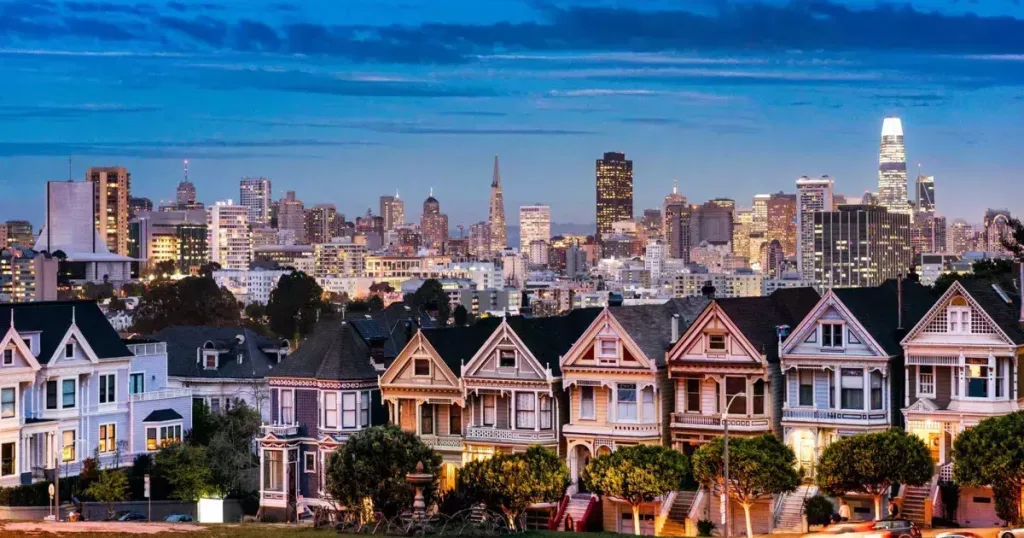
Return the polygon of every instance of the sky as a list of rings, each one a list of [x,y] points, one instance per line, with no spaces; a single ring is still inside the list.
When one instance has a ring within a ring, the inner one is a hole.
[[[520,204],[550,204],[554,222],[594,223],[594,166],[604,151],[622,151],[634,162],[635,213],[660,205],[675,180],[692,203],[726,196],[749,208],[753,194],[795,190],[796,177],[830,175],[838,192],[852,197],[877,188],[878,145],[883,117],[902,117],[912,184],[918,168],[934,177],[939,212],[978,223],[989,206],[1024,212],[1024,3],[1019,0],[914,0],[897,3],[860,0],[338,0],[285,3],[248,0],[116,1],[0,0],[0,220],[26,218],[39,226],[45,210],[45,181],[83,178],[87,166],[124,165],[132,172],[132,196],[172,200],[186,158],[201,202],[237,198],[241,176],[270,177],[275,199],[292,189],[305,204],[333,203],[350,219],[378,205],[378,196],[397,192],[406,200],[406,219],[416,219],[431,188],[453,225],[486,220],[493,156],[499,154],[509,223],[517,223]]]

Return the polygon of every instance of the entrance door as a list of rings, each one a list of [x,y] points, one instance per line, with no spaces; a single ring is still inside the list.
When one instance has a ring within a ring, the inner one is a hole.
[[[573,465],[571,470],[572,474],[572,479],[577,485],[577,491],[581,493],[586,493],[587,491],[583,483],[580,479],[583,471],[591,459],[591,452],[585,445],[577,445],[574,449]]]
[[[807,476],[813,476],[813,472],[815,461],[815,451],[814,440],[806,433],[799,439],[798,452],[799,465],[806,471]]]
[[[940,447],[941,445],[941,437],[945,432],[929,432],[927,435],[927,444],[934,463],[939,463],[941,459]]]

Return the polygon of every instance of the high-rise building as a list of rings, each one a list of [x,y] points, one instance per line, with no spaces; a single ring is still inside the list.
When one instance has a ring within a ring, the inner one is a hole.
[[[795,258],[797,251],[797,196],[793,194],[787,194],[780,192],[769,196],[766,205],[767,222],[766,241],[768,243],[775,239],[779,240],[786,258]]]
[[[507,234],[507,229],[504,208],[500,174],[499,169],[498,156],[495,154],[492,178],[489,209],[489,218],[488,222],[491,236],[490,247],[496,252],[504,249],[508,247]],[[444,233],[447,235],[447,228]]]
[[[662,210],[657,208],[645,208],[643,212],[643,216],[640,221],[641,231],[642,235],[648,240],[657,239],[661,239],[663,235],[664,220]]]
[[[936,212],[934,176],[927,176],[919,175],[917,181],[917,204],[917,211],[932,214]]]
[[[8,302],[57,301],[57,287],[58,259],[45,252],[38,252],[27,247],[0,247],[0,300]]]
[[[175,232],[177,239],[178,249],[177,268],[183,274],[191,274],[198,271],[199,267],[209,262],[208,227],[206,223],[200,222],[187,222],[175,225]]]
[[[490,245],[490,240],[491,236],[488,222],[480,221],[469,226],[469,254],[479,259],[491,258],[493,252]]]
[[[251,226],[260,227],[270,224],[271,192],[272,188],[270,179],[263,177],[245,177],[240,180],[240,205],[249,209],[249,222]]]
[[[666,215],[666,238],[668,246],[668,257],[682,260],[685,264],[690,262],[690,249],[692,208],[683,203],[674,203],[665,207]]]
[[[305,229],[305,216],[304,205],[301,200],[297,200],[294,191],[287,191],[284,198],[279,201],[278,208],[278,217],[277,221],[279,230],[287,230],[294,234],[296,244],[307,244]]]
[[[687,205],[687,198],[678,192],[678,182],[674,180],[672,192],[664,197],[662,209],[662,235],[667,241],[668,237],[668,211],[667,209],[669,205]]]
[[[733,232],[732,241],[732,249],[735,256],[745,257],[750,261],[754,261],[751,252],[751,234],[753,230],[753,209],[737,209],[734,214]]]
[[[725,199],[716,199],[699,206],[692,206],[692,215],[690,223],[691,238],[690,245],[697,246],[706,242],[711,245],[725,245],[732,241],[734,201]]]
[[[814,263],[814,213],[833,210],[833,196],[834,182],[828,175],[812,179],[804,175],[796,180],[797,196],[797,229],[798,233],[797,254],[797,264],[798,270],[805,281],[813,279]]]
[[[318,278],[331,277],[355,277],[362,276],[364,268],[364,258],[367,253],[366,245],[353,243],[349,238],[323,243],[313,244],[314,250],[313,254],[315,266],[313,275]]]
[[[32,225],[29,221],[19,220],[9,220],[5,222],[6,230],[6,242],[4,246],[20,246],[24,248],[30,248],[35,244],[36,238]]]
[[[123,167],[92,167],[87,169],[86,180],[93,183],[94,195],[96,200],[94,218],[96,228],[112,253],[124,256],[128,254],[128,233],[130,186],[131,174]]]
[[[149,198],[141,197],[129,197],[129,220],[133,218],[137,214],[141,212],[148,212],[153,210],[153,202]]]
[[[911,227],[911,241],[915,258],[920,254],[945,253],[947,248],[947,231],[946,218],[926,212],[917,212]]]
[[[961,255],[973,249],[974,237],[975,233],[973,227],[962,218],[958,218],[948,225],[948,253],[956,255]]]
[[[772,196],[768,194],[758,194],[753,197],[752,208],[753,218],[753,234],[758,232],[766,234],[768,229],[768,202]]]
[[[330,243],[333,237],[334,222],[337,217],[337,212],[334,204],[318,204],[306,211],[306,236],[309,244]]]
[[[442,245],[448,238],[448,219],[447,215],[440,212],[440,208],[438,200],[431,195],[423,202],[423,211],[421,217],[421,230],[423,242],[423,246],[427,248],[440,249]],[[491,236],[492,240],[495,236],[492,230]]]
[[[612,152],[605,152],[603,158],[596,161],[596,210],[597,232],[596,239],[600,242],[605,234],[611,233],[613,223],[633,219],[633,164],[631,160],[627,160],[624,153]]]
[[[1011,215],[1007,209],[988,209],[985,213],[983,223],[984,227],[983,238],[985,252],[1005,254],[1009,251],[1003,246],[1003,240],[1007,237]]]
[[[139,260],[142,266],[152,269],[161,262],[172,262],[181,273],[188,274],[191,267],[197,267],[206,262],[206,210],[173,210],[175,211],[139,212],[130,223],[130,256]],[[202,237],[201,245],[196,244],[196,236],[201,233]],[[200,254],[195,251],[200,246],[204,248]],[[189,244],[182,246],[181,241],[185,241]]]
[[[886,117],[883,122],[879,161],[879,181],[878,204],[893,213],[911,214],[911,209],[909,204],[907,182],[906,156],[902,124],[900,118],[894,117]]]
[[[234,205],[232,199],[218,202],[209,208],[207,217],[209,260],[220,265],[222,269],[247,270],[252,257],[251,239],[248,222],[249,208],[239,205]]]
[[[380,209],[380,214],[384,220],[384,231],[391,231],[404,224],[404,201],[400,199],[397,190],[394,196],[387,195],[381,196],[379,201]]]
[[[838,287],[872,287],[908,272],[913,260],[910,237],[910,215],[902,212],[893,213],[880,206],[844,205],[834,211],[814,213],[815,231],[814,281],[819,289]]]
[[[194,184],[189,181],[188,174],[188,160],[184,160],[184,175],[183,179],[178,185],[176,191],[176,208],[180,210],[191,209],[196,209],[203,206],[200,204],[196,208],[196,190]]]
[[[535,241],[541,241],[548,243],[551,238],[551,225],[550,206],[545,205],[535,204],[536,205],[520,206],[520,251],[524,253],[528,252],[531,244]]]

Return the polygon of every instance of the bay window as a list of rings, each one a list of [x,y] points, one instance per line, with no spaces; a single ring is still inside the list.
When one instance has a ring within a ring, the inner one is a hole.
[[[523,392],[515,393],[516,403],[516,428],[525,429],[531,429],[535,428],[536,411],[535,407],[536,401],[536,395],[533,393]]]
[[[841,369],[841,405],[842,409],[852,409],[864,410],[864,379],[863,370],[859,369]]]
[[[985,398],[989,397],[988,382],[989,368],[981,363],[987,364],[987,359],[982,359],[978,360],[972,359],[967,359],[969,363],[974,360],[980,364],[968,364],[965,369],[966,378],[967,378],[966,396],[972,398]]]
[[[582,419],[595,419],[595,398],[594,387],[590,386],[580,386],[581,394],[580,417]]]
[[[4,388],[0,390],[0,418],[14,418],[16,415],[16,388]]]
[[[284,460],[282,451],[278,450],[264,450],[263,485],[263,489],[269,491],[282,492],[284,489]]]
[[[352,392],[346,392],[342,394],[341,400],[342,408],[342,428],[357,428],[357,394]]]
[[[636,384],[617,384],[616,401],[616,419],[620,421],[624,420],[633,421],[637,420],[637,388]]]
[[[338,428],[338,394],[335,392],[326,392],[324,395],[324,404],[325,408],[324,423],[325,428]]]
[[[360,426],[368,426],[370,421],[369,418],[371,392],[363,392],[360,401]]]
[[[147,450],[154,450],[182,442],[182,424],[168,424],[170,425],[151,426],[147,426],[146,435]]]
[[[728,405],[727,413],[731,415],[747,415],[747,402],[746,385],[747,379],[744,377],[726,377],[725,390],[726,388],[726,405]]]
[[[935,396],[935,367],[931,365],[920,365],[918,368],[918,380],[917,387],[918,396]]]
[[[550,430],[553,426],[553,402],[551,397],[544,395],[540,397],[540,430]]]
[[[883,378],[881,372],[876,371],[872,371],[870,375],[871,403],[871,410],[878,410],[883,409]]]
[[[657,422],[655,400],[653,387],[646,387],[641,391],[642,399],[642,417],[644,422],[650,423]]]
[[[765,382],[759,378],[753,384],[753,415],[765,415]]]

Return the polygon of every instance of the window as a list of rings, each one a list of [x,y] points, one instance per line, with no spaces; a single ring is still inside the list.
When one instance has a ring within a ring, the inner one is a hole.
[[[621,421],[624,420],[633,421],[637,420],[637,388],[636,384],[618,384],[616,395],[617,399],[616,410],[616,419]]]
[[[842,348],[844,344],[843,341],[843,333],[844,325],[837,323],[823,323],[821,326],[822,337],[821,342],[821,346],[825,348]]]
[[[685,380],[685,412],[694,413],[699,413],[701,409],[701,400],[700,387],[701,383],[699,379],[695,378],[689,378]]]
[[[456,405],[449,405],[449,435],[462,435],[462,408]]]
[[[178,425],[172,425],[147,428],[147,450],[154,450],[158,447],[163,448],[182,441],[182,427],[179,423]]]
[[[799,381],[798,406],[814,406],[814,371],[807,369],[798,369],[798,376]]]
[[[218,354],[215,352],[204,352],[204,369],[218,369]]]
[[[516,365],[516,355],[515,350],[499,350],[499,367],[504,368],[514,368]]]
[[[883,409],[883,391],[882,374],[877,371],[872,371],[870,375],[871,399],[871,410],[878,410]]]
[[[540,398],[540,430],[550,430],[553,426],[553,407],[552,398],[543,394]]]
[[[726,348],[725,335],[719,334],[708,335],[708,349],[712,351],[725,351]]]
[[[145,392],[145,373],[131,373],[129,379],[129,388],[131,394],[140,394]]]
[[[642,417],[644,421],[648,423],[657,422],[655,407],[654,387],[646,387],[641,391],[642,403]]]
[[[62,408],[73,408],[76,404],[76,380],[69,379],[62,381]]]
[[[16,415],[16,388],[3,388],[0,392],[0,418],[14,418]]]
[[[434,410],[433,405],[427,404],[422,404],[420,407],[421,434],[426,435],[434,435]]]
[[[325,408],[324,423],[325,428],[337,428],[338,424],[338,394],[335,392],[327,392],[324,395]]]
[[[76,458],[75,446],[76,434],[75,430],[67,430],[62,433],[62,462],[73,462]]]
[[[487,426],[494,425],[496,420],[496,397],[493,395],[483,395],[483,425]]]
[[[116,401],[116,396],[115,383],[116,375],[114,374],[99,375],[99,404],[112,403]]]
[[[935,396],[935,377],[934,366],[930,365],[920,365],[918,368],[918,379],[917,390],[919,396]]]
[[[595,402],[594,387],[590,386],[582,386],[581,391],[580,419],[595,419]]]
[[[316,473],[316,463],[315,452],[304,452],[304,472],[309,473]]]
[[[280,394],[281,399],[280,406],[280,420],[281,424],[289,425],[294,424],[294,392],[290,390],[282,390]],[[214,402],[219,401],[215,399]]]
[[[989,368],[986,366],[969,364],[965,367],[967,379],[967,397],[976,398],[984,398],[988,397],[988,380]]]
[[[116,445],[115,424],[104,424],[99,426],[99,441],[98,448],[100,453],[112,452],[116,449]]]
[[[971,331],[971,310],[965,298],[961,297],[954,297],[951,301],[947,311],[948,332],[952,334],[969,334]]]
[[[347,392],[342,394],[342,428],[356,428],[357,426],[356,393],[352,392]]]
[[[515,394],[516,400],[516,427],[524,429],[533,429],[536,425],[536,395],[533,393],[520,392]]]
[[[46,384],[46,409],[58,409],[58,382],[55,380],[49,380]]]
[[[363,392],[360,401],[360,426],[368,426],[370,421],[369,420],[369,408],[371,393],[369,392]]]
[[[15,442],[0,444],[0,476],[10,476],[15,474]]]
[[[765,384],[763,380],[759,379],[753,383],[753,415],[765,415]]]
[[[263,488],[268,491],[275,491],[279,492],[283,491],[284,485],[284,467],[283,452],[278,450],[264,450],[263,484]]]
[[[158,428],[152,427],[147,428],[146,447],[147,450],[155,450],[158,448],[157,429]]]
[[[835,395],[836,391],[836,379],[835,372],[830,372],[828,376],[829,384],[829,409],[835,409],[836,407]]]
[[[725,385],[726,391],[726,405],[728,405],[728,414],[733,415],[747,415],[746,377],[727,377]]]
[[[841,369],[841,409],[864,410],[864,381],[863,370],[857,369]]]
[[[12,365],[13,363],[14,350],[10,348],[4,350],[3,357],[3,365],[7,366],[8,365]]]
[[[74,358],[75,354],[75,346],[73,342],[70,342],[65,345],[65,358],[69,359]]]
[[[212,413],[216,414],[220,413],[220,398],[216,397],[212,397],[210,400],[210,404],[209,408]]]
[[[414,376],[430,376],[430,359],[414,359]]]
[[[601,357],[608,358],[616,358],[618,354],[617,346],[617,342],[614,340],[601,340],[600,342],[599,353]]]
[[[996,359],[995,378],[995,394],[996,398],[1004,398],[1006,394],[1005,385],[1005,376],[1006,374],[1005,369],[1008,362],[1006,359],[998,358]]]

